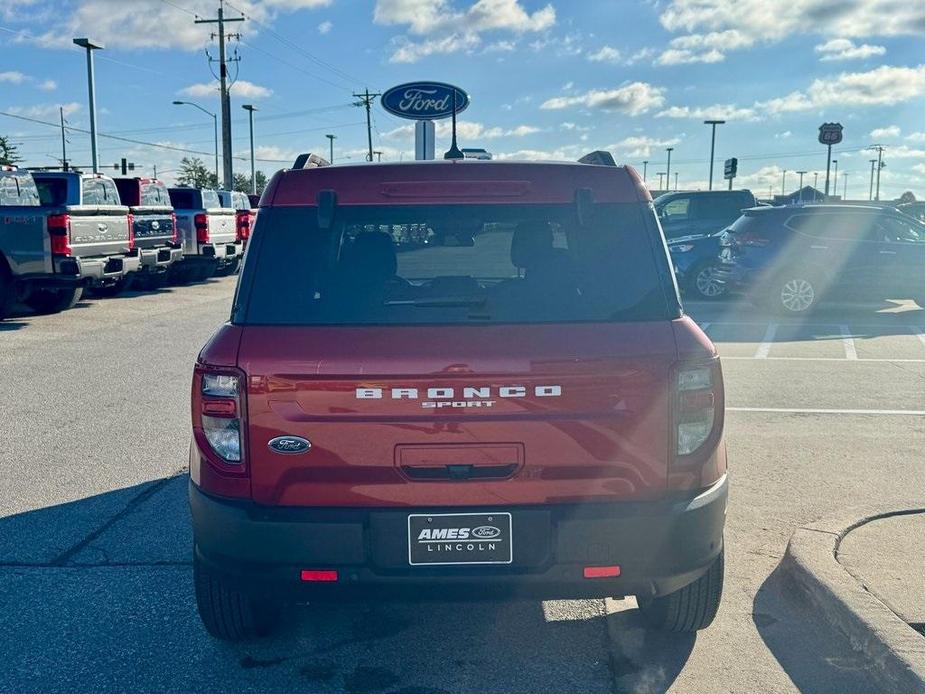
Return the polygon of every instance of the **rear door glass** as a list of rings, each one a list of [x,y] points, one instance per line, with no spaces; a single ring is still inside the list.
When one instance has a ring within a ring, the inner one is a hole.
[[[704,195],[696,199],[697,216],[699,219],[722,220],[733,220],[739,217],[742,209],[750,205],[738,195]]]
[[[67,204],[67,181],[63,179],[48,178],[50,179],[35,180],[38,191],[41,205],[46,206],[62,206]]]
[[[666,203],[661,209],[661,214],[664,219],[668,221],[685,221],[690,217],[691,211],[691,199],[688,197],[676,198]]]
[[[195,191],[191,190],[181,190],[176,189],[168,191],[171,203],[176,209],[194,209],[198,207],[195,200]]]
[[[98,179],[86,179],[82,181],[81,202],[85,205],[103,205],[107,204],[105,188],[103,186],[103,181]]]
[[[0,205],[7,206],[39,206],[39,198],[37,189],[31,175],[9,174],[0,174]]]
[[[585,226],[578,225],[573,206],[338,207],[332,229],[319,229],[316,208],[268,208],[262,211],[255,233],[261,235],[255,262],[244,264],[251,295],[241,304],[235,320],[242,323],[287,325],[440,324],[571,322],[664,319],[670,315],[668,290],[659,271],[657,248],[664,256],[664,248],[652,240],[643,216],[652,212],[639,205],[597,205]]]

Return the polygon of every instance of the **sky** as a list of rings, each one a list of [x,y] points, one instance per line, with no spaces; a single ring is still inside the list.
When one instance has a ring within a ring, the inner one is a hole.
[[[736,187],[749,187],[761,196],[797,188],[799,170],[806,171],[803,184],[824,183],[827,150],[816,141],[823,122],[842,122],[845,140],[832,151],[839,170],[838,191],[856,199],[868,197],[873,143],[884,145],[881,187],[884,199],[909,190],[925,198],[925,2],[890,0],[670,0],[630,2],[587,0],[235,0],[225,4],[226,17],[247,17],[228,28],[239,35],[229,42],[230,54],[241,59],[230,67],[234,171],[249,174],[247,114],[240,106],[254,104],[257,168],[269,173],[289,165],[300,151],[328,153],[327,133],[335,135],[335,161],[363,161],[366,149],[365,115],[352,94],[368,88],[375,93],[417,79],[448,81],[470,93],[471,105],[459,118],[460,147],[485,147],[497,158],[573,160],[594,149],[610,150],[618,161],[646,170],[649,187],[659,188],[658,173],[667,171],[667,148],[672,146],[670,188],[705,189],[708,184],[711,118],[728,121],[717,128],[715,185],[722,185],[722,161],[733,156],[740,160]],[[54,165],[61,157],[60,129],[33,120],[57,123],[62,107],[68,126],[68,160],[89,166],[88,103],[84,50],[72,45],[72,37],[87,36],[106,47],[96,53],[97,112],[101,160],[107,167],[126,156],[142,175],[154,173],[172,183],[181,156],[199,156],[212,167],[213,119],[192,107],[171,105],[174,100],[194,101],[211,112],[219,109],[218,90],[207,57],[219,55],[212,25],[195,23],[196,17],[215,17],[219,0],[0,0],[0,132],[18,145],[27,165]],[[373,141],[383,160],[413,159],[413,123],[387,114],[376,101],[373,107]],[[438,122],[438,154],[449,147],[449,121]]]

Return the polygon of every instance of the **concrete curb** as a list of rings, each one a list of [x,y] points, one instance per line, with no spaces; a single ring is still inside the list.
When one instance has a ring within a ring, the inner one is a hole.
[[[909,692],[925,692],[925,638],[905,623],[886,605],[869,591],[838,562],[836,555],[841,539],[853,529],[879,518],[921,511],[921,509],[897,511],[881,507],[844,510],[836,516],[798,528],[791,537],[781,567],[789,575],[827,623],[846,635],[852,646],[871,662],[874,677],[881,681],[884,691]]]

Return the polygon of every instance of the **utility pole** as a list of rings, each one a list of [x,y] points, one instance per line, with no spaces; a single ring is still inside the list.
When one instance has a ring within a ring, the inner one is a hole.
[[[786,175],[787,171],[785,168],[782,172],[782,179],[781,196],[785,195]]]
[[[155,163],[153,166],[153,176],[156,180],[157,178],[157,166]]]
[[[838,159],[833,159],[831,164],[834,164],[833,187],[833,197],[837,195],[838,168]]]
[[[666,147],[667,157],[667,163],[665,175],[666,177],[666,185],[670,185],[670,171],[671,153],[674,148],[672,147]]]
[[[98,164],[98,150],[96,126],[96,119],[95,96],[93,50],[97,50],[105,48],[102,44],[96,43],[87,38],[74,38],[73,43],[85,49],[86,51],[89,103],[90,130],[92,165],[93,173],[99,173]]]
[[[658,190],[661,191],[663,190],[663,176],[665,176],[665,172],[660,172],[656,174],[659,178],[659,186]]]
[[[245,17],[225,18],[223,4],[223,0],[219,0],[218,16],[214,19],[196,19],[195,24],[205,24],[218,23],[220,81],[222,130],[223,172],[224,188],[231,191],[233,186],[232,151],[232,142],[230,108],[230,100],[227,70],[226,51],[226,38],[238,37],[236,34],[225,36],[225,22],[243,22]],[[216,38],[214,33],[211,38]]]
[[[678,190],[678,179],[679,175],[676,171],[674,175],[675,179],[674,190],[676,193]]]
[[[710,158],[709,177],[709,190],[712,190],[713,179],[714,159],[716,125],[725,124],[725,120],[706,120],[704,123],[712,126]]]
[[[333,164],[334,160],[334,141],[337,137],[333,134],[328,134],[325,136],[329,139],[330,151],[329,162]]]
[[[877,163],[877,159],[872,159],[868,161],[870,161],[871,167],[870,186],[869,195],[869,200],[872,201],[873,199],[874,177],[875,166]]]
[[[813,202],[816,202],[817,197],[818,185],[818,181],[819,173],[814,171],[814,175],[813,198]]]
[[[374,153],[376,155],[377,159],[377,163],[380,162],[381,162],[382,151],[375,150]]]
[[[847,201],[847,184],[848,172],[843,172],[842,176],[843,178],[843,186],[842,199]]]
[[[255,195],[257,194],[257,185],[255,175],[255,151],[254,144],[253,115],[257,108],[250,104],[246,104],[241,107],[249,112],[250,151],[251,186],[251,193]]]
[[[796,173],[800,175],[799,184],[799,201],[802,202],[803,200],[803,178],[804,174],[809,173],[806,171],[797,171]]]
[[[67,158],[66,143],[65,123],[63,111],[63,107],[59,107],[60,124],[61,132],[62,158],[62,167],[64,171],[68,170]]]
[[[646,181],[648,160],[644,160],[643,163],[644,168],[643,171],[643,182],[645,183]]]
[[[370,93],[367,87],[364,92],[359,94],[354,93],[353,96],[361,100],[355,105],[360,106],[365,106],[367,123],[368,147],[367,161],[373,162],[373,150],[371,128],[371,106],[373,98],[380,96],[380,93]]]
[[[885,148],[882,144],[870,145],[869,149],[877,151],[878,155],[876,169],[876,191],[873,200],[880,201],[880,173],[884,165],[882,159],[882,155]]]

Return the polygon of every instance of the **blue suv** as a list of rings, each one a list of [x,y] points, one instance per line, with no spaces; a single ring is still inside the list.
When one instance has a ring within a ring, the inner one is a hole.
[[[747,293],[756,305],[784,314],[796,315],[808,312],[825,298],[870,300],[911,299],[925,309],[925,225],[893,208],[835,204],[749,208],[721,237],[722,248],[715,276],[728,290]]]

